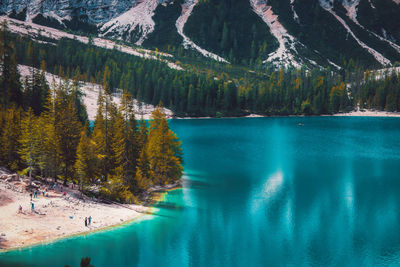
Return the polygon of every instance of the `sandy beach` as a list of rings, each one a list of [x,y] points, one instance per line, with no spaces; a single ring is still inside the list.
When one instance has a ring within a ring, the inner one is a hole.
[[[345,113],[339,113],[332,115],[335,116],[345,116],[364,117],[400,117],[400,112],[391,112],[385,111],[367,110],[356,110],[351,112]]]
[[[48,197],[43,195],[40,190],[36,198],[31,199],[34,204],[34,211],[31,210],[31,201],[30,192],[24,188],[29,183],[29,179],[20,179],[20,181],[9,181],[11,178],[5,179],[6,175],[0,171],[0,252],[7,250],[48,242],[61,238],[84,233],[92,231],[96,231],[131,221],[151,212],[149,208],[137,205],[126,205],[98,203],[88,198],[79,198],[79,193],[76,189],[64,188],[66,195],[58,190],[48,190]],[[91,224],[85,227],[85,217],[92,217]],[[22,212],[18,212],[20,204],[22,207]]]

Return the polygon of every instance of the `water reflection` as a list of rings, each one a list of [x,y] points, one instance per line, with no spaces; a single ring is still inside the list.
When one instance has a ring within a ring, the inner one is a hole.
[[[367,266],[400,264],[400,154],[400,121],[391,119],[339,118],[277,118],[272,119],[173,121],[172,126],[182,140],[185,153],[185,175],[182,189],[170,192],[163,203],[158,206],[157,216],[151,220],[114,231],[35,248],[30,251],[15,252],[4,256],[0,255],[0,263],[23,263],[35,261],[37,266],[62,266],[67,263],[74,265],[70,258],[78,258],[84,255],[93,257],[95,266],[303,266]],[[304,127],[297,126],[300,121]]]

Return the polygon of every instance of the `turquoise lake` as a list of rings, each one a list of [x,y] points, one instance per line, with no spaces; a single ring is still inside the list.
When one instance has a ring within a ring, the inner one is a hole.
[[[156,205],[155,215],[149,215],[136,222],[111,230],[79,237],[70,238],[46,245],[0,254],[0,266],[78,266],[81,258],[89,256],[95,266],[261,266],[353,266],[400,265],[400,118],[322,117],[298,118],[282,118],[215,119],[203,120],[172,120],[170,125],[183,142],[185,165],[183,188],[169,192],[163,201]]]

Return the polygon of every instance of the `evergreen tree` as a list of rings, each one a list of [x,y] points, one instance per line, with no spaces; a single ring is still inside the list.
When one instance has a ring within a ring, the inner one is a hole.
[[[68,84],[63,84],[56,90],[55,107],[55,131],[58,141],[59,139],[60,153],[62,166],[62,170],[64,178],[64,182],[66,182],[68,178],[72,177],[74,172],[73,167],[75,163],[76,157],[76,151],[79,141],[80,134],[82,126],[78,119],[77,111],[76,110],[74,100],[68,93]]]
[[[21,110],[14,107],[12,107],[0,112],[1,114],[0,143],[0,164],[14,171],[18,170],[21,165],[20,156],[18,152],[20,148],[20,143],[19,143],[21,132]]]
[[[44,175],[52,177],[56,180],[58,175],[60,171],[61,159],[61,154],[60,137],[56,133],[56,116],[55,99],[50,95],[46,103],[45,108],[45,112],[42,113],[39,119],[39,126],[42,130],[44,137],[42,138],[40,166],[43,171]]]
[[[39,131],[37,121],[37,119],[34,114],[32,109],[28,108],[23,117],[21,124],[21,135],[19,140],[20,144],[20,149],[19,151],[21,158],[29,169],[29,177],[32,178],[32,172],[35,168],[39,166],[40,153],[39,138]]]
[[[8,30],[7,25],[5,21],[3,21],[2,26],[0,33],[0,68],[1,72],[0,81],[0,97],[1,105],[5,108],[12,103],[16,103],[18,105],[22,104],[22,90],[20,81],[20,77],[17,66],[17,61],[15,51],[14,43],[10,39]]]
[[[180,158],[180,145],[175,134],[170,130],[165,115],[159,106],[152,114],[152,120],[150,123],[150,128],[146,150],[148,157],[152,182],[155,184],[163,184],[173,182],[179,179],[182,175],[183,169]]]
[[[97,160],[95,152],[95,144],[88,135],[87,128],[89,127],[84,127],[81,133],[79,145],[78,144],[76,157],[75,168],[76,174],[79,180],[79,185],[80,183],[82,189],[84,185],[94,184],[97,171],[98,163],[97,165]]]

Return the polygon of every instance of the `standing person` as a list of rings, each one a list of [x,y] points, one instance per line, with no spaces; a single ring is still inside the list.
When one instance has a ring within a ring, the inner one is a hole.
[[[31,207],[32,213],[34,210],[34,204],[35,203],[31,202]]]
[[[31,191],[30,196],[32,202],[32,197],[33,195]]]
[[[87,228],[87,217],[85,217],[85,225]]]
[[[23,206],[19,205],[19,213],[22,213],[22,207]]]
[[[92,217],[90,215],[88,219],[89,225],[91,225],[91,221]]]

